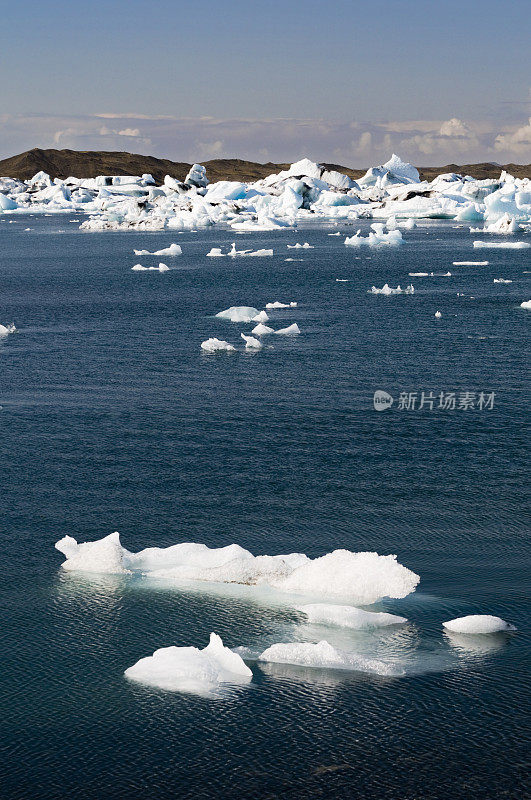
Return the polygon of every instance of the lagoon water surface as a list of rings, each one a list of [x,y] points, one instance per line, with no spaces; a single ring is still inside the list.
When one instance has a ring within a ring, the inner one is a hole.
[[[15,322],[18,332],[0,340],[0,409],[2,484],[2,630],[0,795],[11,800],[129,798],[372,798],[376,800],[518,798],[525,796],[527,615],[526,418],[528,411],[526,356],[530,315],[519,304],[530,297],[529,251],[472,250],[472,234],[445,221],[422,221],[400,248],[349,250],[329,225],[238,237],[237,247],[274,248],[273,258],[206,259],[211,247],[229,248],[234,232],[82,234],[67,214],[51,218],[5,214],[0,219],[0,323]],[[274,604],[236,587],[170,587],[124,577],[65,574],[53,543],[67,534],[86,542],[116,530],[129,550],[192,541],[218,547],[235,542],[257,554],[303,552],[314,558],[337,548],[393,553],[422,579],[414,595],[375,607],[407,617],[408,625],[371,634],[308,625],[289,604]],[[162,691],[127,682],[123,670],[161,646],[206,645],[212,630],[229,646],[261,651],[274,642],[325,638],[355,652],[402,658],[406,673],[399,678],[251,662],[253,683],[215,699]],[[253,328],[212,317],[231,305],[263,306],[275,300],[298,303],[297,308],[269,312],[273,328],[298,322],[299,337],[265,337],[261,352],[245,352],[240,334]],[[518,627],[513,635],[449,637],[440,623],[471,612],[497,614]],[[133,264],[159,262],[134,256],[133,248],[160,249],[175,240],[184,255],[166,259],[170,272],[131,272]],[[437,409],[439,393],[495,393],[492,409]],[[385,283],[415,286],[415,295],[373,296],[366,290]],[[203,354],[199,344],[211,336],[237,346],[237,353]],[[392,408],[378,414],[372,406],[376,389],[393,395]],[[415,410],[399,407],[402,393],[418,394]],[[418,407],[422,391],[437,397],[433,410]],[[489,266],[452,266],[453,261],[485,260]],[[451,277],[409,277],[408,272],[433,272]],[[294,242],[308,241],[315,249],[288,250]]]

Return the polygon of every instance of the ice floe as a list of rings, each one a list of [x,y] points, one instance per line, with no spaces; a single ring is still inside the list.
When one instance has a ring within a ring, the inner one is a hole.
[[[125,670],[125,676],[132,681],[164,690],[209,695],[226,685],[247,684],[252,680],[252,672],[239,655],[223,645],[221,638],[216,633],[211,633],[209,644],[204,648],[171,646],[156,650],[152,656],[141,658],[137,663]]]
[[[455,262],[454,260],[453,265],[456,266],[485,266],[489,264],[489,262],[487,261],[465,261]]]
[[[412,284],[408,285],[404,290],[399,285],[395,288],[390,287],[386,282],[382,288],[378,288],[374,286],[372,286],[368,293],[386,295],[386,296],[393,295],[407,294],[409,295],[414,294],[414,288]]]
[[[304,244],[297,243],[293,245],[287,245],[288,250],[289,249],[314,249],[314,246],[310,245],[308,242],[302,243]]]
[[[301,333],[300,329],[297,323],[293,323],[293,324],[284,328],[280,329],[274,331],[275,334],[280,335],[297,335]]]
[[[239,307],[231,307],[223,311],[219,312],[215,315],[217,318],[226,319],[232,322],[243,323],[250,323],[258,314],[258,308],[241,306]]]
[[[513,281],[509,279],[504,279],[502,278],[496,279],[496,277],[493,281],[493,283],[504,284],[511,284]]]
[[[371,226],[373,230],[369,232],[368,237],[361,236],[361,228],[353,237],[346,237],[344,244],[351,247],[359,247],[363,245],[374,246],[397,246],[403,243],[403,238],[401,232],[397,229],[393,229],[385,233],[383,223],[373,223]]]
[[[442,313],[440,311],[436,311],[434,315],[436,317],[434,318],[440,319],[442,317]]]
[[[275,332],[273,328],[267,326],[261,323],[260,323],[252,329],[251,333],[255,334],[260,336],[270,334]]]
[[[1,324],[0,325],[0,337],[4,337],[8,335],[9,334],[14,333],[16,332],[16,328],[14,324],[5,325]]]
[[[298,607],[299,611],[304,614],[310,623],[344,627],[356,629],[369,629],[406,623],[407,619],[393,614],[381,612],[370,612],[356,607],[350,606],[327,604],[309,604]]]
[[[443,627],[452,632],[466,634],[487,634],[496,633],[504,631],[512,631],[516,630],[515,626],[510,624],[499,617],[490,615],[467,615],[469,616],[459,617],[443,623]]]
[[[236,544],[218,548],[208,548],[205,544],[185,542],[164,548],[151,547],[134,554],[121,546],[119,534],[116,532],[100,540],[78,544],[74,537],[66,536],[54,545],[66,558],[62,566],[66,571],[124,574],[133,573],[171,582],[201,581],[266,586],[290,595],[348,598],[362,605],[372,604],[385,597],[402,598],[414,591],[421,578],[398,562],[395,555],[380,555],[374,552],[353,552],[346,550],[336,550],[323,556],[312,559],[301,553],[271,556],[256,556]]]
[[[259,322],[263,323],[268,321],[269,317],[266,312],[262,310],[251,320],[254,322]]]
[[[511,242],[513,241],[506,242],[482,241],[476,240],[472,243],[474,248],[496,248],[519,249],[525,249],[531,247],[531,244],[527,242]]]
[[[170,268],[165,264],[161,262],[158,266],[154,266],[146,267],[140,264],[137,264],[132,267],[132,271],[155,271],[164,272],[169,271]]]
[[[229,351],[235,351],[235,347],[226,341],[218,339],[214,337],[206,340],[201,343],[201,348],[207,352],[214,353],[212,352]]]
[[[264,346],[259,340],[252,336],[246,335],[243,333],[241,333],[241,337],[245,342],[245,347],[249,349],[260,349]]]
[[[520,307],[524,309],[531,310],[531,300],[527,300],[529,301],[525,301],[520,304]]]
[[[134,255],[159,256],[177,256],[182,255],[182,249],[178,244],[172,243],[171,245],[165,248],[155,251],[151,252],[147,250],[134,250]]]
[[[297,302],[284,303],[277,301],[273,301],[275,302],[270,302],[266,304],[265,309],[280,309],[297,307]]]
[[[231,248],[226,254],[222,252],[221,248],[212,248],[206,255],[209,257],[222,257],[226,256],[231,257],[264,257],[273,256],[273,249],[260,249],[255,251],[249,250],[237,250],[235,243],[232,243]]]
[[[385,676],[399,676],[404,674],[404,670],[393,663],[348,652],[337,649],[324,639],[318,643],[300,642],[273,644],[260,654],[259,661],[293,665],[321,669],[332,669],[365,672]]]

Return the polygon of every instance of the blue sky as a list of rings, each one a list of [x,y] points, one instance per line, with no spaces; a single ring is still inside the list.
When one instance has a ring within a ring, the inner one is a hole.
[[[475,159],[531,161],[529,4],[520,0],[495,1],[367,0],[256,2],[196,0],[192,2],[111,0],[82,3],[57,1],[13,3],[1,1],[0,47],[3,80],[0,90],[0,157],[34,146],[130,150],[185,160],[238,155],[263,160],[290,160],[302,156],[362,165],[383,158],[390,146],[422,164]]]

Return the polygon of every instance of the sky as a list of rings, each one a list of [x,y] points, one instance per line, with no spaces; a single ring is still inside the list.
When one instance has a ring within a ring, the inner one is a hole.
[[[357,167],[382,163],[394,152],[420,166],[483,161],[529,163],[531,159],[531,26],[528,0],[440,0],[293,0],[258,2],[235,0],[151,0],[89,0],[83,3],[61,0],[27,0],[23,3],[0,0],[0,159],[33,147],[129,151],[189,162],[228,157],[283,162],[305,158]]]

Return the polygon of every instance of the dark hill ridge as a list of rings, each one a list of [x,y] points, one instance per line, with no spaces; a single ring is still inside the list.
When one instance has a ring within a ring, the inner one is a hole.
[[[100,175],[134,175],[151,174],[157,183],[161,183],[166,174],[183,181],[192,164],[125,152],[60,150],[35,148],[0,161],[0,175],[25,180],[42,170],[54,177],[63,179],[72,176],[80,178],[91,178]],[[280,164],[269,162],[265,164],[237,159],[215,159],[201,162],[206,167],[208,179],[212,182],[220,180],[236,180],[251,182],[288,168],[289,164]],[[470,175],[478,179],[498,178],[503,168],[516,177],[531,177],[531,165],[481,163],[462,165],[451,164],[441,167],[431,167],[419,168],[421,179],[431,180],[439,174],[453,172]],[[366,170],[358,170],[332,164],[322,164],[329,169],[334,169],[356,179],[364,175]]]

